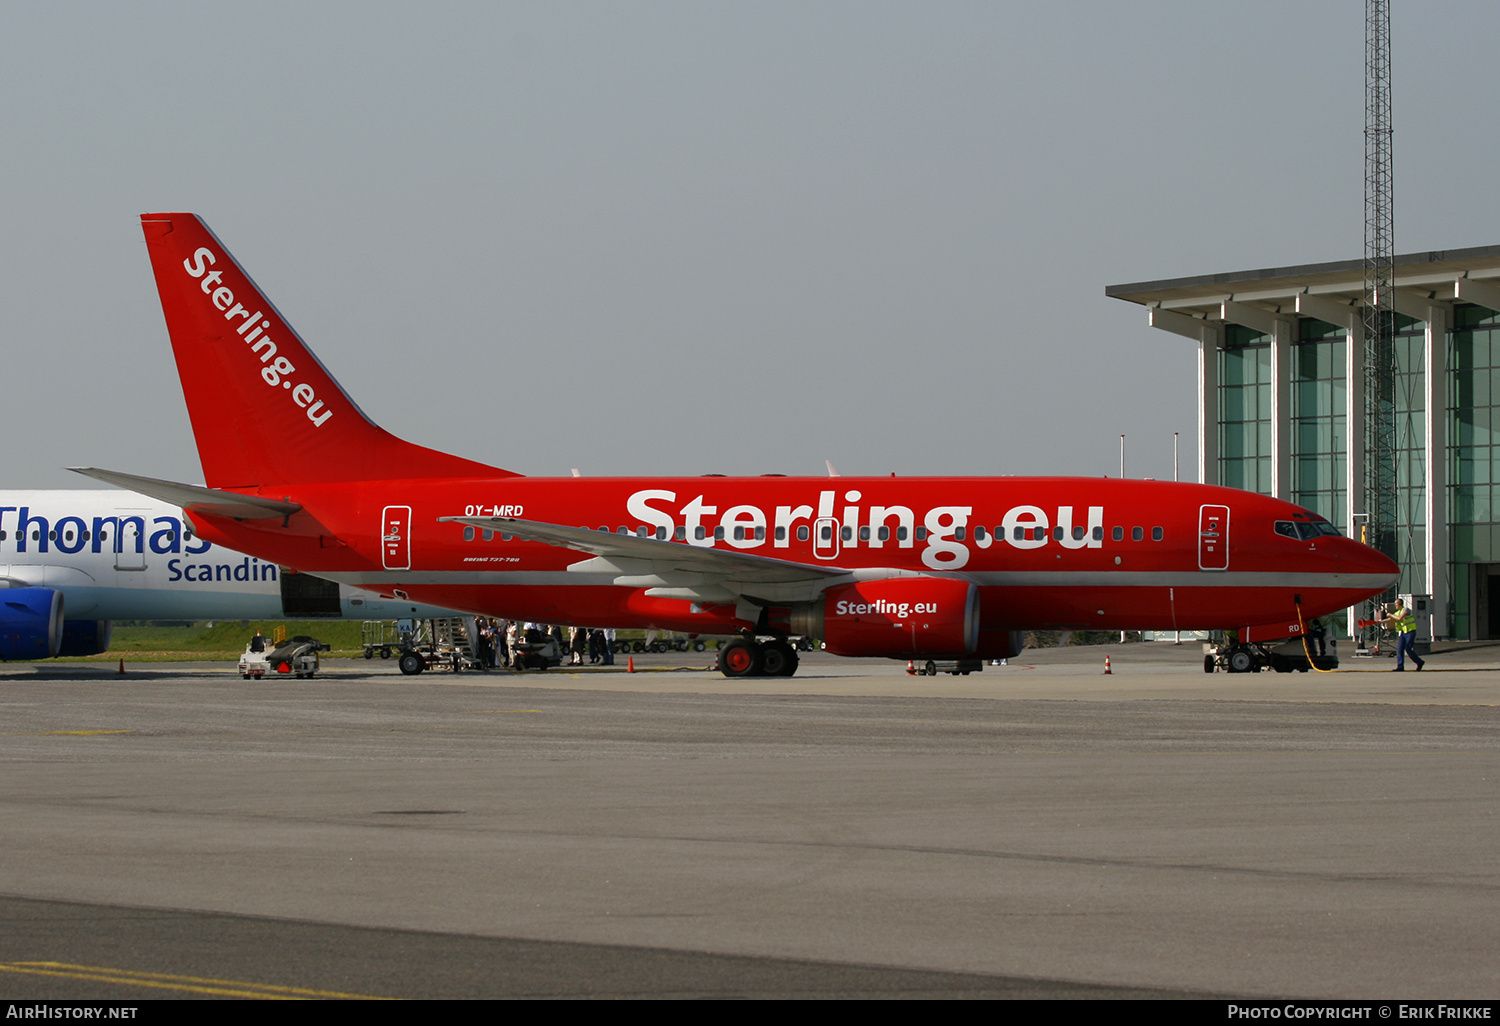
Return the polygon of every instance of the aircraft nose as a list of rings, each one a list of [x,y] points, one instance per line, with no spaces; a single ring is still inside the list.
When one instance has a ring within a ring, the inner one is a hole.
[[[1340,556],[1349,570],[1364,574],[1378,575],[1389,578],[1387,585],[1399,577],[1400,567],[1395,561],[1372,547],[1352,539],[1345,539]]]

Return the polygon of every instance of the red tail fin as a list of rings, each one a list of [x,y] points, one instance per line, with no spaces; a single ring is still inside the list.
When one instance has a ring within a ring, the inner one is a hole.
[[[509,472],[405,442],[370,422],[203,222],[190,213],[142,214],[142,224],[207,484],[215,488],[245,488],[262,484],[394,478],[511,476]]]

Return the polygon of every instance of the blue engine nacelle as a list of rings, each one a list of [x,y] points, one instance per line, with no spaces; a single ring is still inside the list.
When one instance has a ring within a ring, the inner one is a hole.
[[[58,655],[66,657],[100,654],[108,650],[111,642],[112,632],[112,620],[66,620],[64,624],[63,635]]]
[[[0,590],[0,660],[34,660],[56,657],[59,653],[63,636],[63,597],[60,592],[47,588],[32,587]]]

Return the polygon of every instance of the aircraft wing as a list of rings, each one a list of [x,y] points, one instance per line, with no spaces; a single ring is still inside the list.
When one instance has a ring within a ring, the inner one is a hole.
[[[504,517],[440,517],[441,521],[457,522],[487,530],[500,531],[527,540],[573,549],[602,559],[597,569],[605,573],[612,567],[625,576],[661,576],[663,585],[726,584],[743,591],[742,586],[808,583],[849,576],[848,569],[832,566],[806,564],[719,548],[700,547],[689,544]],[[578,569],[596,569],[587,565]]]
[[[261,519],[289,516],[303,509],[299,504],[265,497],[248,495],[94,468],[72,467],[66,469],[167,502],[189,511],[239,519]]]

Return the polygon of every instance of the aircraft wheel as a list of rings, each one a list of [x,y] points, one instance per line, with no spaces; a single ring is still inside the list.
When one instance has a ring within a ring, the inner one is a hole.
[[[798,658],[793,647],[785,641],[773,641],[762,647],[762,671],[765,676],[774,677],[790,676],[795,672],[798,662]]]
[[[936,676],[938,672],[936,664],[934,661],[930,660],[925,663],[924,670],[924,674],[928,676]]]
[[[1216,668],[1216,658],[1212,655],[1205,655],[1204,660],[1204,672],[1210,674],[1215,672]]]
[[[412,675],[419,674],[424,668],[424,659],[415,653],[408,652],[403,654],[400,658],[398,665],[401,672],[406,675]]]
[[[1254,659],[1251,653],[1245,649],[1235,649],[1228,657],[1229,672],[1241,673],[1252,672],[1254,668]]]
[[[693,650],[700,653],[705,651],[707,647],[706,643],[700,639],[693,642]]]
[[[756,676],[762,672],[763,652],[759,645],[742,638],[737,638],[727,643],[720,649],[718,662],[720,671],[727,677],[734,678]]]

